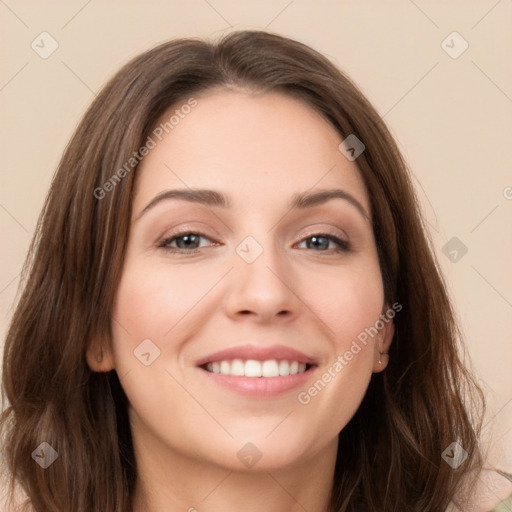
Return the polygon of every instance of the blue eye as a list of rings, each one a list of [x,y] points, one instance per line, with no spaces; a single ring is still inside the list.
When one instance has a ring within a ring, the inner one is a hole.
[[[211,239],[200,233],[192,232],[187,232],[182,234],[177,234],[171,237],[164,239],[159,246],[160,247],[173,251],[197,252],[200,246],[198,245],[201,238]],[[170,245],[174,242],[176,242],[176,246],[174,247]]]
[[[326,233],[319,233],[310,236],[304,239],[301,243],[306,242],[306,248],[310,249],[314,249],[318,252],[327,252],[329,249],[329,243],[334,242],[338,247],[334,247],[334,252],[340,252],[349,250],[349,243],[345,241],[334,235]],[[322,249],[319,251],[315,249]],[[332,248],[329,250],[333,250]]]

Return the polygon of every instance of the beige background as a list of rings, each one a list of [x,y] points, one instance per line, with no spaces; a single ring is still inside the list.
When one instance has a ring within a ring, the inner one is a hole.
[[[301,40],[327,55],[353,78],[388,123],[416,177],[418,189],[440,261],[446,275],[467,340],[474,367],[489,396],[488,426],[493,428],[497,447],[492,460],[512,473],[512,310],[511,227],[512,213],[512,66],[512,0],[450,1],[401,0],[385,1],[268,0],[253,2],[229,0],[155,1],[30,1],[0,0],[0,33],[2,57],[0,65],[1,153],[0,223],[2,236],[0,274],[0,338],[3,342],[14,304],[22,264],[56,165],[71,134],[84,111],[109,76],[130,58],[166,39],[185,36],[216,36],[235,29],[250,28],[267,29]],[[58,49],[45,60],[30,47],[45,30],[58,42]],[[453,236],[457,237],[469,251],[454,263],[441,250]],[[461,50],[463,41],[452,36],[442,43],[455,30],[470,46],[456,59],[446,53]]]

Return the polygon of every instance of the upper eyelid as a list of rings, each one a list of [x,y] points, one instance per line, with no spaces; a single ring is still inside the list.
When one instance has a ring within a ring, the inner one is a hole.
[[[189,234],[193,234],[198,235],[203,238],[205,238],[213,242],[216,242],[211,237],[201,231],[197,230],[183,230],[185,231],[180,231],[172,233],[168,235],[165,235],[159,239],[159,244],[170,243],[168,242],[173,241],[177,238],[180,238]]]
[[[306,234],[302,235],[303,238],[306,237],[324,233],[326,234],[330,234],[334,236],[343,236],[349,238],[348,232],[341,228],[337,227],[335,228],[311,228],[312,231]],[[206,233],[203,229],[199,228],[190,228],[186,228],[180,229],[167,235],[163,235],[159,238],[166,239],[181,236],[188,234],[197,234],[205,237],[211,239],[212,237]],[[219,233],[215,232],[214,238],[216,236],[220,237],[221,235]],[[342,234],[337,233],[333,232],[335,229],[339,230]],[[307,226],[306,229],[307,229],[311,226]]]

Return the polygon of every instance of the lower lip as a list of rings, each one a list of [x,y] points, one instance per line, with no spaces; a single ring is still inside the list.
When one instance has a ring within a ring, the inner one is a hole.
[[[311,376],[316,367],[313,367],[302,373],[288,376],[270,377],[252,377],[225,375],[210,372],[201,368],[198,369],[211,381],[229,390],[245,397],[264,398],[273,398],[304,385]]]

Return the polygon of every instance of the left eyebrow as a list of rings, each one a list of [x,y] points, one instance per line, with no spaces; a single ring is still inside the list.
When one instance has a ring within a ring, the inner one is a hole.
[[[326,190],[322,190],[309,193],[302,193],[293,195],[289,206],[292,209],[301,209],[310,208],[324,203],[332,199],[339,198],[347,201],[359,211],[366,220],[370,220],[370,217],[361,203],[353,196],[349,193],[341,189],[328,189]]]
[[[180,199],[201,204],[208,206],[230,208],[232,203],[229,197],[223,193],[215,190],[205,189],[175,189],[165,191],[159,194],[152,199],[137,216],[135,220],[137,220],[149,210],[153,208],[159,203],[165,200],[176,199]],[[366,220],[370,220],[370,216],[360,202],[353,196],[349,193],[341,189],[327,189],[313,192],[298,193],[293,195],[288,205],[289,210],[311,208],[322,204],[333,199],[341,199],[346,201],[356,208],[359,212]]]

